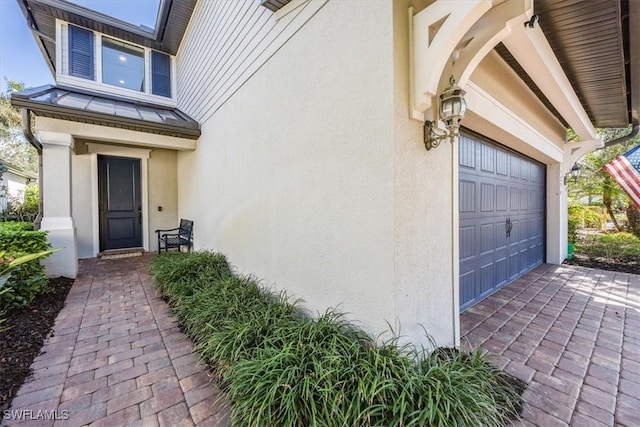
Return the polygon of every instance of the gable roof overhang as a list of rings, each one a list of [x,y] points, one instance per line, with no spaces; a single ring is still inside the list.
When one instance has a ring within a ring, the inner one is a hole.
[[[93,92],[60,86],[47,85],[11,94],[11,102],[13,106],[28,109],[38,116],[83,123],[93,124],[116,128],[126,129],[193,140],[198,139],[200,135],[200,127],[198,122],[176,108],[144,103]]]
[[[534,12],[539,15],[539,24],[548,42],[592,124],[597,127],[623,127],[633,123],[640,123],[640,103],[637,95],[640,90],[638,52],[640,48],[636,43],[640,36],[640,27],[629,24],[640,17],[640,2],[625,0],[592,0],[586,4],[580,0],[535,0]],[[172,54],[177,52],[197,0],[161,0],[159,12],[155,30],[133,25],[64,0],[17,0],[52,72],[55,72],[55,19],[58,18],[115,37]],[[564,123],[568,123],[503,46],[499,46],[497,50],[548,107]],[[275,12],[291,0],[260,0],[263,6]]]
[[[593,126],[598,127],[623,127],[640,124],[638,96],[640,90],[638,42],[640,38],[640,28],[628,24],[633,21],[630,16],[640,17],[640,4],[634,1],[622,0],[592,0],[586,3],[579,0],[535,0],[533,12],[539,16],[539,25],[550,47]],[[534,80],[502,43],[495,49],[558,119],[566,125],[569,121],[555,107]]]
[[[56,31],[55,20],[59,19],[80,26],[117,38],[174,55],[176,54],[190,19],[197,0],[160,0],[159,12],[154,29],[134,25],[64,0],[17,0],[29,27],[52,73],[55,74],[56,60]]]

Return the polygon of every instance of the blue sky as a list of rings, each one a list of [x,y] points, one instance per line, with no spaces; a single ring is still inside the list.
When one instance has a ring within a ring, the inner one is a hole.
[[[4,92],[6,88],[5,77],[10,79],[24,82],[27,87],[33,87],[54,83],[53,77],[28,27],[16,0],[0,0],[0,91]],[[78,4],[135,24],[142,24],[154,28],[159,0],[85,0],[72,0]]]

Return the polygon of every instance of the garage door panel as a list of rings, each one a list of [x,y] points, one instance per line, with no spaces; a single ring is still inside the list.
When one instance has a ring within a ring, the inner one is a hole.
[[[520,163],[520,179],[523,180],[528,181],[530,176],[530,163],[526,161],[521,160]]]
[[[523,225],[521,221],[516,217],[510,217],[511,230],[507,238],[511,244],[517,245],[520,239],[521,234],[521,228]]]
[[[481,279],[480,286],[480,298],[484,297],[493,290],[495,285],[494,281],[495,275],[495,265],[493,261],[482,266],[480,275]]]
[[[529,197],[530,197],[528,189],[521,189],[520,194],[520,200],[519,209],[522,211],[527,211],[529,208]]]
[[[497,249],[506,249],[509,242],[507,237],[506,224],[506,219],[498,219],[495,224],[496,225],[494,231],[495,231],[495,235],[496,241],[495,239]]]
[[[483,172],[488,172],[493,173],[495,170],[495,148],[485,144],[481,144],[481,168]]]
[[[529,247],[525,244],[520,246],[520,258],[519,256],[520,264],[520,273],[524,273],[528,270],[529,262]]]
[[[535,183],[544,183],[545,181],[545,170],[544,166],[536,164],[532,164],[531,175],[531,181]]]
[[[520,199],[520,192],[519,188],[515,187],[511,186],[513,187],[510,187],[510,210],[515,212],[519,211]]]
[[[465,309],[544,261],[545,167],[525,157],[465,134],[460,140],[459,197],[460,216],[460,292],[461,310]],[[512,230],[507,234],[509,222]]]
[[[496,185],[496,210],[502,212],[507,211],[508,201],[508,193],[506,185]]]
[[[510,281],[514,279],[519,276],[520,268],[519,255],[519,250],[510,252],[508,260],[509,276]]]
[[[482,224],[480,228],[480,236],[481,254],[484,255],[488,253],[496,250],[495,233],[495,227],[493,222],[486,224]]]
[[[472,181],[460,181],[459,186],[459,207],[460,213],[476,213],[476,183]]]
[[[509,171],[509,154],[501,150],[497,150],[495,154],[496,154],[496,174],[498,175],[507,176]]]
[[[460,278],[460,299],[462,308],[467,308],[477,302],[477,297],[480,291],[476,290],[475,284],[476,272],[474,271],[468,271],[470,272],[461,273]]]
[[[496,204],[495,199],[495,185],[491,183],[485,183],[487,182],[481,184],[480,199],[480,204],[482,213],[493,212]]]
[[[476,164],[477,158],[476,151],[476,147],[478,143],[475,140],[461,136],[459,139],[459,166],[462,168],[472,169],[476,169]]]
[[[510,168],[510,176],[513,178],[519,178],[520,174],[519,175],[520,169],[520,165],[519,158],[513,156],[509,156]]]
[[[474,226],[468,226],[464,227],[461,227],[459,232],[460,238],[460,260],[465,261],[470,259],[476,256],[476,245],[475,241],[476,227]]]
[[[498,287],[502,286],[507,283],[508,277],[508,260],[506,256],[497,259],[495,265],[496,263],[496,286]]]

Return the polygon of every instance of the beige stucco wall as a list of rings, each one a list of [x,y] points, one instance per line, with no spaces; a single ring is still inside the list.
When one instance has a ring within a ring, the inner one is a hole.
[[[313,311],[337,306],[372,332],[387,329],[386,321],[394,322],[394,234],[393,183],[394,165],[392,112],[391,2],[330,1],[286,43],[208,120],[202,123],[202,135],[196,152],[178,154],[180,215],[195,219],[195,246],[223,252],[241,271],[262,277],[265,286],[286,289],[291,296],[303,298]],[[188,98],[189,94],[180,93],[180,99]],[[188,33],[184,43],[192,41]]]
[[[96,251],[94,251],[94,226],[92,201],[93,199],[91,157],[87,154],[83,155],[73,155],[71,159],[72,161],[72,214],[76,228],[77,248],[78,258],[88,258],[96,256]]]
[[[402,0],[394,2],[393,16],[394,32],[394,109],[393,113],[395,170],[394,185],[395,192],[394,203],[395,225],[394,229],[395,251],[395,267],[397,326],[403,335],[415,342],[425,342],[425,331],[441,345],[450,345],[456,341],[457,317],[457,259],[454,255],[454,241],[457,228],[453,191],[456,186],[453,146],[446,142],[436,149],[427,152],[424,146],[422,123],[410,118],[409,103],[409,82],[408,7],[413,6],[418,12],[431,2]]]
[[[179,225],[178,208],[178,187],[177,164],[177,152],[172,150],[154,149],[150,152],[148,167],[148,190],[149,222],[148,226],[150,243],[149,251],[157,251],[157,236],[154,230],[175,228]],[[162,207],[162,211],[158,211],[158,207]]]

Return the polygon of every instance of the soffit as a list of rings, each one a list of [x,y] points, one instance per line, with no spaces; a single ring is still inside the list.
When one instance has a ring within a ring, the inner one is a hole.
[[[292,0],[260,0],[261,4],[261,5],[274,12],[275,12],[290,2]]]
[[[56,33],[55,22],[56,18],[133,43],[175,55],[179,47],[197,0],[162,0],[161,3],[155,30],[140,26],[136,26],[64,0],[17,0],[29,27],[47,60],[51,71],[55,70],[55,58],[56,52],[55,45]]]
[[[59,86],[47,85],[11,94],[11,103],[16,107],[27,108],[37,115],[76,122],[100,125],[190,139],[197,139],[200,135],[200,128],[198,123],[186,114],[177,109],[148,103],[136,102],[122,98]]]
[[[619,0],[591,0],[587,2],[580,0],[535,0],[535,13],[539,15],[539,24],[583,107],[595,127],[625,127],[632,121],[631,112],[631,83],[630,74],[639,70],[631,70],[629,62],[629,51],[630,37],[628,21],[628,2]],[[560,118],[558,113],[504,47],[500,45],[495,49],[503,58],[522,78],[556,116]],[[632,36],[637,36],[637,30]]]

